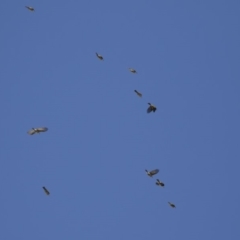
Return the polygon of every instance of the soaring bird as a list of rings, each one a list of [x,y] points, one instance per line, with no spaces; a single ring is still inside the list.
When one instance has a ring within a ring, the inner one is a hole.
[[[103,60],[103,58],[100,54],[96,53],[96,56],[101,60]]]
[[[25,6],[28,10],[32,11],[36,11],[35,10],[33,7],[29,6]]]
[[[158,179],[156,181],[156,185],[163,187],[164,187],[165,184]]]
[[[157,169],[155,169],[150,171],[146,170],[145,170],[147,174],[147,175],[151,177],[159,172],[159,170]]]
[[[44,191],[46,194],[46,195],[50,195],[50,192],[44,187],[42,187]]]
[[[142,97],[142,94],[136,90],[133,91],[137,93],[136,94],[140,97]]]
[[[129,68],[129,71],[133,73],[137,73],[137,71],[135,69],[131,68]]]
[[[29,135],[32,135],[36,133],[45,132],[49,129],[45,127],[40,127],[42,128],[33,128],[27,132]]]
[[[168,203],[172,208],[176,208],[176,207],[173,203],[169,202]]]
[[[153,111],[154,113],[157,109],[155,106],[150,103],[147,103],[150,105],[147,110],[147,113],[149,113]]]

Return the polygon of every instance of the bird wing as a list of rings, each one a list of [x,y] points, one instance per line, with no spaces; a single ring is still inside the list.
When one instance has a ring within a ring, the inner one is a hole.
[[[150,113],[152,110],[152,106],[149,106],[148,110],[147,108],[147,113]]]
[[[153,175],[157,174],[159,171],[160,170],[156,169],[149,172],[151,173],[149,174]]]
[[[47,195],[51,194],[50,193],[44,186],[43,188],[44,190]]]
[[[103,58],[100,54],[96,53],[96,56],[100,59],[102,60]]]
[[[136,90],[134,90],[139,97],[142,97],[142,94]]]
[[[34,8],[33,7],[25,6],[28,10],[33,11],[34,11]]]
[[[49,129],[45,127],[40,127],[42,128],[38,128],[36,129],[40,132],[45,132]]]
[[[37,132],[33,129],[29,130],[27,133],[30,135],[32,135],[36,133]]]

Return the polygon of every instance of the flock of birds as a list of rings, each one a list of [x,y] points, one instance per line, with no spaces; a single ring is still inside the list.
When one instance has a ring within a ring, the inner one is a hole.
[[[150,171],[146,170],[145,170],[147,174],[149,177],[153,177],[155,175],[159,172],[159,169],[155,169]],[[156,185],[159,186],[163,187],[166,185],[158,179],[156,179]],[[169,206],[173,208],[176,208],[175,204],[174,204],[170,202],[168,202]]]
[[[30,129],[27,133],[30,135],[34,135],[34,134],[48,131],[48,128],[46,127],[41,127],[37,128],[34,128]],[[159,169],[155,169],[150,171],[146,170],[145,170],[147,174],[149,177],[153,177],[155,175],[159,172]],[[155,112],[157,109],[153,104],[149,103],[148,102],[149,107],[147,109],[147,113]],[[156,185],[162,187],[163,187],[166,185],[158,179],[156,179]],[[46,195],[50,195],[50,193],[48,189],[44,186],[43,185],[43,189],[46,194]],[[96,52],[96,56],[102,61],[104,60],[103,56],[97,53]],[[33,7],[29,6],[24,6],[30,11],[35,11],[35,9]],[[136,74],[137,72],[135,69],[131,68],[129,68],[129,71],[132,73]],[[140,97],[142,97],[142,93],[141,93],[136,90],[133,91]],[[169,206],[173,208],[176,208],[175,204],[168,202]]]

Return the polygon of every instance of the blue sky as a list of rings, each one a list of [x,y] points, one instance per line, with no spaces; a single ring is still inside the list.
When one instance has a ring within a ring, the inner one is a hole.
[[[240,239],[239,174],[240,97],[239,93],[240,27],[239,6],[238,0],[183,1],[95,1],[13,1],[0,1],[0,24],[1,30],[0,53],[0,80],[1,133],[0,170],[1,198],[0,240],[24,239],[47,240],[84,239],[88,240],[157,239],[230,240]],[[50,131],[38,135],[28,136],[29,128],[47,126]],[[156,168],[161,171],[152,179],[146,175],[145,169],[151,170]],[[146,114],[149,101],[157,107],[156,113]],[[155,185],[156,177],[166,183],[163,189]],[[50,197],[44,194],[41,186],[46,186],[51,193]],[[104,62],[96,58],[95,51],[104,56]],[[176,209],[172,209],[167,205],[168,200],[176,204]],[[27,11],[25,5],[34,6],[35,12]],[[128,71],[129,67],[135,68],[138,73],[134,75]],[[134,88],[143,94],[142,99],[136,96]]]

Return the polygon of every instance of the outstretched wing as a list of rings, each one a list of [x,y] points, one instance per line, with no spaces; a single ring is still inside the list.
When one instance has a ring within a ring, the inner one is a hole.
[[[157,174],[159,171],[159,169],[155,169],[149,172],[151,173],[149,174],[153,175]]]
[[[142,97],[142,94],[136,90],[134,90],[139,97]]]
[[[153,110],[152,107],[153,106],[149,106],[148,110],[147,108],[147,113],[149,113]]]
[[[131,68],[129,70],[131,71],[129,72],[136,73],[136,70]]]
[[[44,192],[48,195],[50,195],[50,193],[44,186],[43,188]]]
[[[35,129],[32,129],[27,132],[29,135],[32,135],[36,133]]]
[[[101,60],[103,60],[103,58],[100,54],[96,53],[96,56]]]
[[[45,127],[40,127],[42,128],[37,128],[37,131],[41,132],[45,132],[49,129]]]
[[[34,8],[33,7],[25,6],[28,10],[33,11],[34,11]]]

